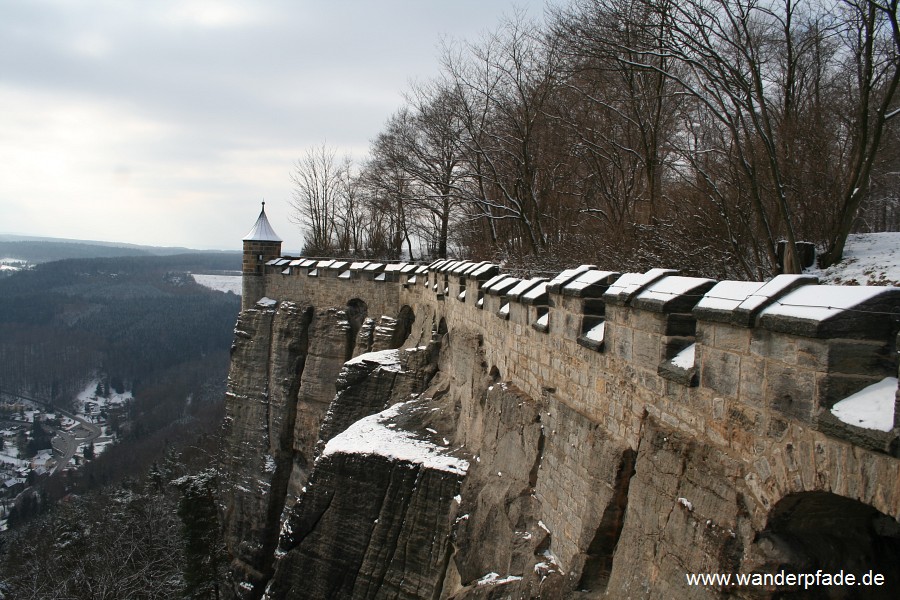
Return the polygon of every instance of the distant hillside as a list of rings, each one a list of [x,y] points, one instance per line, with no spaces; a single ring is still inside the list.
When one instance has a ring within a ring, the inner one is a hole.
[[[239,269],[238,254],[187,254],[168,257],[145,256],[63,260],[39,264],[35,268],[0,279],[0,380],[6,386],[41,397],[64,401],[98,371],[125,381],[142,381],[172,367],[220,352],[226,357],[219,367],[223,371],[240,302],[239,296],[213,291],[196,284],[187,272],[220,271]]]
[[[181,247],[163,247],[147,246],[116,242],[110,242],[56,238],[48,238],[0,234],[0,259],[10,258],[28,261],[30,263],[40,263],[68,259],[134,256],[168,256],[187,253],[195,253],[199,251]],[[203,254],[214,254],[237,255],[238,252],[205,252]]]

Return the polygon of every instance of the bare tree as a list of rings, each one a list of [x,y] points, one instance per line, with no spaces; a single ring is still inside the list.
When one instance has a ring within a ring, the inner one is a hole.
[[[898,21],[898,0],[843,0],[842,7],[844,39],[855,68],[856,79],[849,84],[848,95],[850,99],[851,117],[848,127],[850,134],[850,152],[843,193],[839,201],[837,221],[827,242],[827,248],[820,259],[821,266],[827,267],[841,260],[847,237],[851,231],[859,209],[870,188],[872,174],[875,168],[887,124],[900,113],[894,101],[900,78],[900,25]]]
[[[735,202],[749,202],[756,222],[751,236],[762,249],[771,270],[777,269],[776,242],[782,235],[787,241],[786,271],[799,273],[800,265],[794,249],[800,231],[815,235],[817,227],[834,215],[828,248],[822,260],[827,264],[839,255],[865,190],[897,83],[896,41],[883,33],[896,30],[896,7],[864,0],[842,3],[844,10],[799,0],[641,0],[657,16],[648,22],[665,24],[666,36],[654,43],[621,44],[620,48],[634,66],[656,69],[693,100],[675,142],[679,144],[684,179],[705,184],[710,199],[726,190],[740,192]],[[811,177],[816,165],[796,158],[808,147],[813,153],[824,150],[838,177],[814,199],[807,193],[809,181],[824,181]],[[843,90],[844,111],[854,116],[840,123],[824,96],[837,78],[848,75],[845,58],[854,57],[857,82]],[[719,145],[709,148],[694,147],[697,137],[688,134],[699,122],[718,129]],[[731,159],[731,167],[715,172],[697,170],[705,165],[700,152],[720,152]],[[843,47],[834,47],[833,40],[843,41]],[[660,55],[667,59],[666,66],[659,63]],[[816,120],[802,118],[814,113]]]
[[[618,229],[637,220],[646,222],[658,213],[663,191],[663,178],[670,149],[668,143],[674,131],[678,103],[674,83],[662,73],[672,67],[666,54],[639,57],[627,50],[635,45],[635,37],[644,36],[644,47],[657,46],[669,35],[665,20],[641,2],[606,2],[602,0],[579,0],[566,10],[557,12],[552,24],[552,34],[559,37],[565,101],[559,103],[558,119],[572,140],[572,150],[585,167],[582,171],[584,213]],[[653,62],[652,68],[640,63]]]
[[[324,145],[309,149],[304,156],[295,163],[291,178],[294,186],[291,204],[293,211],[292,220],[304,230],[304,254],[318,256],[329,254],[333,250],[335,243],[336,218],[340,211],[339,205],[344,201],[344,166],[336,158],[337,150]]]
[[[552,100],[556,87],[557,52],[553,45],[547,45],[540,31],[531,23],[519,17],[505,22],[498,32],[488,37],[479,45],[468,45],[463,52],[446,49],[444,62],[449,83],[457,100],[464,132],[461,143],[482,196],[472,206],[477,217],[494,221],[513,220],[517,229],[511,232],[509,242],[532,253],[545,251],[559,232],[558,189],[565,178],[559,155],[551,152],[542,153],[540,148],[553,143],[545,108]]]

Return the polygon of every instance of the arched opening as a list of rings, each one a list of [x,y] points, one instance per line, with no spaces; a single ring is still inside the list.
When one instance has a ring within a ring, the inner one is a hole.
[[[883,585],[856,586],[852,588],[844,586],[783,587],[774,594],[772,598],[895,598],[900,581],[900,523],[866,504],[827,492],[805,492],[786,496],[773,507],[765,530],[758,534],[754,545],[765,560],[762,572],[815,573],[820,570],[824,573],[835,574],[840,573],[853,574],[858,582],[867,573],[879,574],[884,577]]]
[[[395,328],[391,341],[391,348],[397,348],[401,347],[410,334],[415,320],[415,314],[411,307],[404,305],[400,310],[396,321]]]
[[[437,324],[433,324],[432,331],[432,341],[441,341],[443,337],[448,331],[446,320],[442,317]]]
[[[496,366],[492,366],[490,370],[489,374],[492,384],[495,384],[501,381],[501,374],[499,370]]]
[[[345,310],[349,326],[347,333],[347,341],[345,349],[345,360],[352,358],[356,342],[356,338],[367,316],[368,308],[367,303],[358,298],[353,298],[347,302]]]

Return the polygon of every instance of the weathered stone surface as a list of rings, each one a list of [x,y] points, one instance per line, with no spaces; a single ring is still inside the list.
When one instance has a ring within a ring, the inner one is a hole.
[[[740,568],[742,536],[738,534],[742,519],[741,499],[732,482],[741,474],[735,465],[716,456],[715,450],[649,420],[645,425],[628,494],[629,500],[624,525],[606,595],[615,598],[714,598],[719,596],[714,589],[687,586],[685,574],[696,570],[714,572],[737,572]]]
[[[242,312],[236,327],[237,335],[232,354],[232,363],[228,383],[224,437],[230,451],[223,467],[227,498],[224,516],[224,540],[232,557],[231,580],[245,583],[244,593],[249,586],[250,597],[258,597],[272,569],[272,553],[277,542],[277,530],[292,467],[295,398],[308,344],[307,332],[312,310],[284,302],[278,309],[253,309]]]
[[[306,488],[288,517],[280,545],[281,558],[267,594],[268,598],[389,598],[412,599],[436,597],[442,586],[450,556],[450,534],[458,504],[454,499],[459,490],[462,473],[392,456],[389,445],[369,453],[339,452],[324,454],[317,459]],[[442,410],[440,401],[423,406],[405,405],[387,426],[391,431],[427,438],[450,435],[447,422],[434,415]],[[339,394],[335,402],[353,402],[349,394]],[[392,393],[382,386],[381,404],[387,401]],[[384,368],[378,366],[372,373],[375,380]]]
[[[226,496],[224,522],[226,547],[232,558],[229,593],[238,598],[259,598],[272,571],[282,510],[291,506],[305,484],[316,449],[319,430],[335,395],[337,380],[345,361],[352,355],[364,314],[350,309],[316,309],[291,302],[281,302],[276,309],[255,308],[242,313],[237,324],[226,405],[225,442],[230,451],[224,465]],[[391,373],[387,380],[374,378],[375,388],[388,394],[381,402],[390,401],[390,392],[397,386],[398,394],[405,397],[424,388],[430,374],[416,372],[413,377]],[[372,321],[370,345],[383,345],[385,339],[393,339],[395,319],[389,318],[382,324]],[[403,360],[424,370],[429,360],[409,351]],[[378,412],[383,405],[364,413]]]

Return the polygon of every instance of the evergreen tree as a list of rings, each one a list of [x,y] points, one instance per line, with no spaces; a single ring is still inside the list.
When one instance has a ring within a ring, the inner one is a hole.
[[[209,469],[197,475],[182,477],[172,482],[180,489],[182,494],[178,506],[178,515],[182,522],[182,531],[185,556],[183,572],[185,586],[182,597],[192,599],[219,599],[219,583],[222,579],[224,567],[224,553],[215,501],[216,483],[215,470]]]

